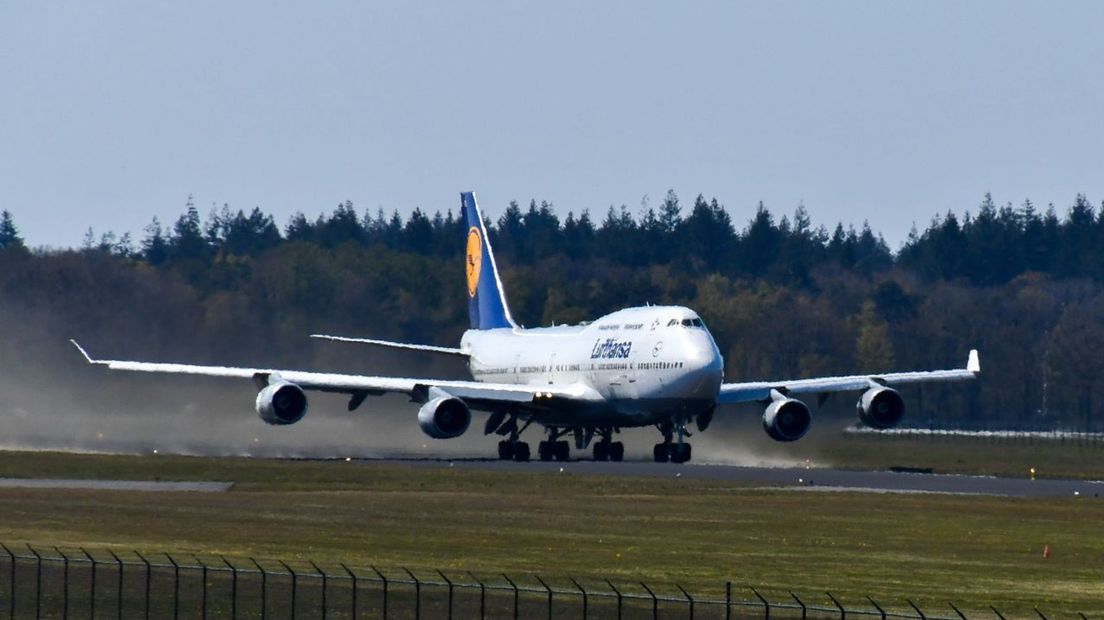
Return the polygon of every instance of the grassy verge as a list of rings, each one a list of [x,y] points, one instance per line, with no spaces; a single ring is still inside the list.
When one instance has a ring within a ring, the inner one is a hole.
[[[1027,478],[1034,467],[1039,477],[1103,480],[1104,476],[1104,444],[1035,440],[1030,442],[969,438],[941,437],[929,439],[887,436],[878,437],[850,436],[815,447],[812,458],[843,468],[865,470],[895,467],[930,468],[937,473],[993,475]]]
[[[726,579],[784,595],[786,590],[815,594],[831,589],[858,606],[866,596],[902,603],[902,596],[944,610],[949,599],[981,612],[991,605],[1023,613],[1036,604],[1053,611],[1103,612],[1104,537],[1099,536],[1104,504],[1088,498],[1044,499],[828,493],[757,489],[706,481],[615,478],[552,473],[504,473],[363,463],[0,453],[0,475],[234,481],[234,491],[220,494],[0,489],[0,540],[56,545],[325,560],[431,569],[575,575],[682,585],[704,593],[716,593]],[[1042,559],[1043,544],[1051,546],[1052,558]]]

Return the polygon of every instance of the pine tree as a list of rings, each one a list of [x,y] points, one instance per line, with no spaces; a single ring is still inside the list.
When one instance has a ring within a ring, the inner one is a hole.
[[[0,214],[0,250],[12,248],[13,249],[24,248],[24,242],[20,236],[12,215],[8,210],[3,210]]]

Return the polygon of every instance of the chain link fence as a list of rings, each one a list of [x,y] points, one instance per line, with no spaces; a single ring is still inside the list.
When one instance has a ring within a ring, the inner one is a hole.
[[[441,618],[585,619],[792,619],[865,617],[922,620],[968,620],[968,616],[952,603],[947,610],[930,614],[908,600],[906,608],[887,608],[867,597],[861,607],[845,604],[833,594],[804,598],[789,592],[784,600],[770,600],[755,588],[725,583],[713,593],[692,593],[678,585],[661,589],[642,582],[616,583],[606,579],[544,578],[540,576],[476,575],[470,572],[415,571],[404,568],[350,567],[342,563],[189,556],[100,550],[45,548],[0,543],[0,617],[19,618],[158,619],[203,618],[256,619],[281,618],[358,619]],[[1005,619],[999,610],[989,608],[985,617]],[[1048,618],[1037,608],[1033,613],[1043,620]]]

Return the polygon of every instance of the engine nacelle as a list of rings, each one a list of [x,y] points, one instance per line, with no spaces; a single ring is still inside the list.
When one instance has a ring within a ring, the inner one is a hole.
[[[471,421],[471,412],[465,403],[460,399],[449,396],[441,396],[428,401],[419,409],[418,416],[419,425],[425,434],[436,439],[448,439],[460,436],[468,429]]]
[[[875,387],[864,392],[857,404],[859,418],[868,427],[881,430],[895,427],[903,417],[905,410],[904,400],[896,390],[886,387]]]
[[[268,385],[258,395],[256,401],[256,410],[261,419],[269,425],[291,425],[302,419],[307,410],[307,398],[302,388],[292,383],[281,382]]]
[[[808,407],[801,401],[795,399],[782,398],[773,401],[766,409],[763,416],[763,428],[771,438],[777,441],[784,442],[796,441],[805,435],[811,426],[811,415]]]

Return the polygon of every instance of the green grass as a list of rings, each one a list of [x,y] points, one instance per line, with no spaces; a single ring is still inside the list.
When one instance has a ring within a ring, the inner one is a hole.
[[[810,448],[812,457],[816,462],[829,463],[836,467],[864,470],[886,469],[896,466],[903,467],[930,468],[937,473],[996,475],[1026,478],[1035,467],[1038,477],[1104,480],[1104,444],[1035,440],[1031,442],[969,438],[942,437],[933,439],[897,438],[892,435],[876,436],[850,436]]]
[[[1104,612],[1104,538],[1100,534],[1104,504],[1092,498],[1041,499],[811,492],[754,489],[734,484],[680,479],[642,479],[549,473],[507,473],[364,463],[20,453],[0,453],[0,476],[72,477],[234,481],[229,493],[151,493],[0,489],[0,540],[36,544],[317,560],[460,571],[600,577],[663,584],[678,583],[704,594],[717,594],[725,580],[754,585],[781,598],[791,589],[818,601],[826,589],[859,606],[866,596],[903,605],[903,597],[944,611],[949,600],[979,612],[992,605],[1025,615],[1035,603],[1050,611]],[[1052,558],[1042,559],[1043,544],[1050,544]]]

